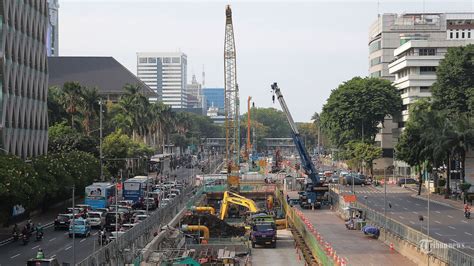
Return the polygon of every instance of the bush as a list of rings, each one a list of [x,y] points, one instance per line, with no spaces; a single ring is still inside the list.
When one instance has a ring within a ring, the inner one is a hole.
[[[444,187],[446,184],[446,180],[444,179],[439,179],[438,182],[438,187]]]
[[[468,191],[471,186],[471,184],[469,183],[463,183],[459,185],[459,188],[463,191]]]

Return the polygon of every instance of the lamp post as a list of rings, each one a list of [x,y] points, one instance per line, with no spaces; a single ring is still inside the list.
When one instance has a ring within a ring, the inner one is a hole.
[[[73,261],[73,265],[76,265],[75,252],[75,185],[73,185],[72,188],[72,226],[72,243]]]
[[[100,141],[99,145],[100,159],[100,179],[103,180],[104,180],[103,173],[103,159],[102,148],[103,128],[102,124],[103,112],[103,107],[102,109],[103,102],[101,97],[99,100],[100,111],[99,118],[100,116],[99,122],[100,120],[100,135],[99,139]]]

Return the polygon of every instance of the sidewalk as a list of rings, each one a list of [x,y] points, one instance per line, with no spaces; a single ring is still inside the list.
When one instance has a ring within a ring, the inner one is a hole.
[[[439,204],[445,206],[450,207],[461,210],[464,210],[464,202],[461,200],[455,200],[450,198],[446,199],[445,200],[444,195],[441,195],[432,193],[428,196],[430,197],[430,202],[438,203]],[[422,188],[421,195],[417,194],[418,190],[417,189],[419,188],[413,188],[409,187],[411,188],[404,188],[409,191],[413,191],[414,193],[412,197],[420,199],[427,201],[428,199],[427,191],[423,186]]]
[[[338,217],[334,211],[322,209],[313,211],[309,210],[301,210],[304,214],[321,234],[328,243],[330,243],[339,256],[346,258],[348,265],[402,265],[407,266],[416,265],[415,263],[395,251],[392,251],[381,241],[370,238],[366,236],[359,230],[347,230],[343,220]]]

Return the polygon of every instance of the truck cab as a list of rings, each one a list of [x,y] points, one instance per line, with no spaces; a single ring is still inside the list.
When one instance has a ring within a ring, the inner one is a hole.
[[[272,248],[276,248],[277,234],[277,229],[275,223],[255,223],[257,224],[253,224],[251,230],[250,239],[252,243],[252,247],[255,248],[256,245],[269,246]]]

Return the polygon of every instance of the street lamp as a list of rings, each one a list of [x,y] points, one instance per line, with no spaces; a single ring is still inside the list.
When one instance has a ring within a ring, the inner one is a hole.
[[[102,98],[100,98],[99,100],[100,112],[100,116],[99,114],[100,120],[100,138],[99,136],[100,142],[99,150],[100,154],[100,179],[103,180],[103,158],[102,149],[102,145],[103,131],[102,133],[103,128],[102,124],[103,110],[102,106],[103,104]]]

